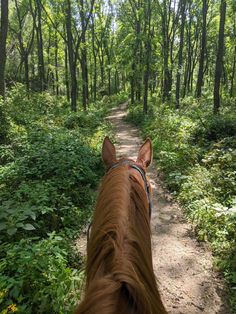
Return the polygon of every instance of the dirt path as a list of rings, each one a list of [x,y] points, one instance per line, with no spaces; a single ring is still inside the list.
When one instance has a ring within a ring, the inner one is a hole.
[[[196,314],[200,313],[209,314],[230,314],[229,310],[224,303],[225,296],[224,291],[224,285],[217,272],[213,271],[212,255],[205,245],[198,243],[193,235],[192,226],[184,220],[181,208],[174,201],[169,193],[163,189],[154,163],[149,169],[148,173],[153,187],[153,210],[151,223],[152,227],[153,260],[155,273],[158,279],[160,291],[167,309],[170,314]],[[125,104],[117,108],[113,109],[108,117],[114,128],[117,141],[117,155],[135,158],[140,145],[143,141],[139,135],[139,131],[133,126],[124,122],[123,118],[126,114],[126,107]],[[78,249],[85,255],[86,242],[86,238],[82,237],[78,242]]]

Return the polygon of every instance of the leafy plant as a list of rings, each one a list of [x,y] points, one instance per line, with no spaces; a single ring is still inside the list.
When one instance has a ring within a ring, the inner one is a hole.
[[[13,303],[19,313],[31,313],[35,312],[40,313],[72,313],[75,305],[78,301],[80,297],[80,288],[83,277],[83,273],[75,268],[69,267],[69,257],[67,245],[61,236],[51,233],[47,239],[41,240],[34,238],[22,239],[18,244],[1,244],[1,255],[4,255],[0,263],[0,291],[4,292],[0,302],[0,309],[3,310],[9,307]]]
[[[110,125],[103,120],[108,108],[102,101],[95,104],[91,104],[87,113],[82,112],[72,115],[64,98],[53,97],[48,93],[26,93],[24,86],[16,85],[7,100],[5,108],[10,122],[7,137],[7,141],[0,145],[0,313],[7,313],[15,312],[22,313],[73,313],[74,308],[80,297],[83,278],[83,260],[73,247],[73,241],[87,222],[94,204],[98,180],[103,174],[104,169],[101,162],[100,153],[103,138],[110,130]]]

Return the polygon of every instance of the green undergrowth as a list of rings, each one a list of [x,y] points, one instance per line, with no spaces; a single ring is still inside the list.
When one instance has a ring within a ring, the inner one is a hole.
[[[11,313],[72,313],[75,305],[80,297],[80,289],[83,276],[82,260],[79,254],[73,247],[73,241],[87,222],[91,214],[94,203],[98,181],[103,174],[103,167],[100,156],[101,145],[105,135],[111,133],[110,125],[104,119],[110,107],[122,102],[125,98],[124,94],[104,98],[94,104],[90,104],[86,113],[80,110],[75,113],[71,113],[68,102],[62,97],[56,97],[46,93],[37,93],[27,94],[23,86],[17,86],[10,91],[6,103],[0,107],[4,112],[4,122],[6,127],[1,129],[0,162],[0,314]]]
[[[224,105],[222,112],[219,116],[213,116],[211,112],[211,103],[203,102],[197,102],[192,99],[186,99],[179,111],[170,105],[162,104],[155,100],[149,104],[151,108],[148,115],[144,117],[141,106],[130,107],[128,120],[141,127],[144,137],[148,136],[153,140],[154,155],[159,169],[164,175],[165,181],[171,191],[184,206],[187,217],[194,223],[199,240],[210,242],[215,256],[215,260],[219,268],[223,270],[225,276],[232,290],[231,304],[234,311],[236,307],[236,123],[235,104]]]

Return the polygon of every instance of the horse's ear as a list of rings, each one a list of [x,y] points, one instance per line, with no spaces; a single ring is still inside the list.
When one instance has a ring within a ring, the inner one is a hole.
[[[152,161],[153,150],[152,149],[152,143],[150,139],[148,137],[145,142],[140,148],[137,159],[137,162],[141,163],[146,169],[149,166]]]
[[[104,164],[105,162],[106,167],[110,167],[112,164],[116,162],[116,152],[114,144],[111,142],[108,136],[106,136],[103,142],[102,151],[102,157]]]

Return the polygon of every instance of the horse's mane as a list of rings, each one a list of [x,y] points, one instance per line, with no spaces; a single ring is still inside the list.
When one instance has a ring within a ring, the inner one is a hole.
[[[132,175],[128,169],[128,165],[123,165],[108,172],[103,179],[94,215],[92,229],[87,249],[88,253],[86,272],[87,276],[85,297],[75,313],[79,314],[161,314],[166,313],[161,301],[157,287],[155,277],[153,272],[148,205],[145,191],[136,176]]]

